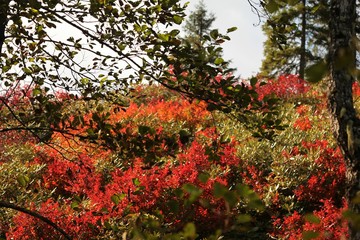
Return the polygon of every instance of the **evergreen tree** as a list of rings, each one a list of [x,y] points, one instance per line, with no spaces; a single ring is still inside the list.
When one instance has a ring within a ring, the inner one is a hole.
[[[203,0],[202,0],[195,6],[195,10],[190,12],[189,16],[185,22],[184,30],[186,35],[183,39],[183,44],[195,50],[202,50],[201,53],[202,54],[201,58],[205,59],[205,61],[222,63],[223,66],[222,71],[227,72],[232,72],[236,69],[228,67],[231,61],[224,61],[222,48],[209,48],[209,39],[216,37],[219,33],[217,29],[211,29],[213,23],[216,19],[215,15],[207,10],[205,4]],[[232,28],[231,28],[233,32],[237,28]]]
[[[185,39],[194,45],[194,47],[202,46],[203,36],[207,34],[209,34],[211,27],[216,18],[214,14],[213,13],[209,13],[203,1],[204,0],[201,0],[196,6],[194,11],[191,11],[190,16],[189,14],[188,18],[185,23],[184,29],[186,33]]]
[[[329,44],[328,39],[328,0],[322,0],[318,1],[310,0],[298,0],[293,4],[282,8],[275,12],[271,13],[268,20],[263,26],[263,30],[268,37],[264,44],[264,58],[262,63],[261,72],[263,76],[269,77],[273,77],[283,73],[288,73],[299,74],[303,79],[306,66],[324,57]]]

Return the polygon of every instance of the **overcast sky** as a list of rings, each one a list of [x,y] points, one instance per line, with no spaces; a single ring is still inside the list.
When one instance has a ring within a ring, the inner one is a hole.
[[[232,60],[232,67],[237,68],[236,76],[240,76],[243,78],[248,78],[258,73],[261,63],[263,52],[263,42],[265,41],[265,37],[262,32],[261,27],[258,23],[259,21],[255,13],[252,12],[250,6],[246,0],[204,0],[205,5],[209,11],[215,14],[216,19],[213,25],[213,28],[218,28],[223,33],[225,33],[227,29],[234,26],[238,28],[237,31],[230,33],[231,41],[223,44],[224,52],[224,58],[227,60]],[[190,2],[187,13],[189,14],[192,9],[198,4],[199,0],[187,0]],[[187,2],[186,0],[182,2]]]

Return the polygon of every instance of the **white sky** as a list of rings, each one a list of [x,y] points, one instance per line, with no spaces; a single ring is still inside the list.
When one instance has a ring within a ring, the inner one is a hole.
[[[236,76],[240,76],[243,78],[247,78],[257,74],[258,73],[263,55],[263,42],[265,41],[265,37],[262,32],[261,25],[258,25],[259,20],[255,13],[252,12],[250,6],[246,0],[204,0],[206,7],[210,12],[215,14],[216,19],[213,25],[213,28],[218,28],[222,33],[226,33],[226,29],[233,27],[238,27],[237,31],[230,33],[231,41],[227,42],[223,44],[224,52],[224,58],[227,60],[232,60],[231,67],[237,68]],[[190,2],[187,13],[188,15],[200,1],[198,0],[187,0]],[[187,2],[186,0],[182,2]]]

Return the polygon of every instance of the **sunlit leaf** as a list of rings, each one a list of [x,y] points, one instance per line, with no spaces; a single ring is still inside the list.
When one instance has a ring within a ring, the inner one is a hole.
[[[137,186],[141,185],[140,184],[140,182],[138,178],[133,178],[132,180],[134,185]]]
[[[30,180],[28,176],[24,175],[21,175],[17,177],[17,180],[19,184],[23,187],[26,187],[29,181]]]
[[[222,58],[216,58],[214,62],[216,65],[219,65],[223,63],[224,61],[224,59]]]
[[[175,15],[174,14],[173,19],[176,24],[181,24],[183,20],[183,18],[177,15]]]

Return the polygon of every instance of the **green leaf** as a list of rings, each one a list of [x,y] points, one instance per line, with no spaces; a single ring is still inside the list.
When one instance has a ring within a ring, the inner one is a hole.
[[[142,29],[141,28],[138,24],[134,24],[134,30],[139,33],[139,31],[140,33]]]
[[[128,46],[127,45],[120,42],[117,47],[118,47],[120,51],[126,50],[124,49]]]
[[[120,194],[115,194],[111,196],[111,201],[116,205],[118,205],[121,200],[123,199],[125,194],[119,195]]]
[[[349,221],[350,222],[351,222],[355,229],[358,229],[356,230],[360,231],[360,214],[358,213],[356,213],[350,210],[347,210],[342,213],[343,217]]]
[[[34,88],[32,91],[32,96],[37,96],[41,95],[42,92],[41,89],[37,88]]]
[[[334,60],[334,66],[335,70],[339,70],[346,69],[351,71],[352,69],[353,71],[352,66],[354,66],[353,62],[355,58],[353,49],[349,47],[348,48],[344,47],[345,48],[340,48],[337,53],[337,55]]]
[[[239,215],[238,215],[236,219],[237,219],[237,222],[241,224],[243,223],[247,223],[251,221],[252,219],[252,217],[250,215],[246,214],[241,214]]]
[[[111,201],[115,204],[117,205],[119,203],[119,199],[117,195],[113,195],[112,197],[111,195]]]
[[[313,231],[305,231],[302,233],[303,239],[304,240],[308,240],[317,238],[319,236],[319,232]]]
[[[250,80],[250,83],[253,88],[256,84],[258,80],[256,77],[252,77]]]
[[[266,10],[270,13],[272,13],[276,12],[279,8],[280,7],[278,3],[274,0],[269,0],[269,1],[265,6]]]
[[[227,135],[223,135],[225,134],[221,135],[220,139],[220,143],[222,144],[226,144],[231,142],[231,140],[229,136]]]
[[[247,198],[249,195],[253,193],[253,192],[249,187],[249,186],[242,184],[237,184],[236,187],[237,190],[239,195],[242,197],[243,197]]]
[[[79,210],[79,202],[77,201],[73,201],[71,204],[71,208],[75,210]]]
[[[319,5],[316,6],[312,8],[311,12],[312,14],[316,14],[316,13],[321,7],[320,3]]]
[[[218,30],[216,29],[215,29],[211,31],[210,34],[210,35],[214,40],[218,38],[219,34]]]
[[[207,173],[200,173],[198,177],[198,178],[202,183],[206,183],[210,177],[211,176]]]
[[[360,204],[360,195],[356,195],[356,197],[355,197],[350,201],[354,204]]]
[[[237,27],[232,27],[227,29],[227,33],[233,32],[237,30]]]
[[[24,175],[21,175],[17,177],[17,180],[20,185],[24,187],[26,187],[28,183],[30,180],[28,176]]]
[[[189,202],[191,203],[195,201],[199,198],[203,191],[203,190],[191,184],[186,184],[184,185],[183,185],[182,189],[189,194]]]
[[[28,74],[32,74],[32,73],[31,69],[25,67],[23,68],[22,69],[24,73],[30,75]]]
[[[175,29],[171,31],[170,34],[170,35],[174,37],[178,35],[180,32],[180,30],[176,29]]]
[[[323,60],[321,60],[306,68],[305,71],[306,80],[312,83],[315,83],[320,81],[325,77],[328,72],[328,67],[325,61]]]
[[[7,65],[6,65],[2,67],[2,71],[3,73],[8,72],[11,68],[11,66]]]
[[[175,15],[174,14],[173,19],[176,24],[181,24],[183,20],[183,18],[177,15]]]
[[[159,39],[166,42],[169,41],[169,34],[158,34]]]
[[[140,184],[140,182],[138,178],[133,178],[132,181],[135,186],[139,186]]]
[[[223,197],[228,190],[225,186],[217,182],[216,181],[213,188],[214,196],[214,197],[219,198]]]
[[[167,206],[168,206],[171,212],[175,213],[179,212],[179,203],[175,200],[171,199],[171,201],[170,199],[168,203],[167,201]]]
[[[153,134],[155,133],[155,130],[148,126],[147,126],[142,125],[138,126],[138,131],[140,135]]]
[[[190,238],[188,239],[195,239],[197,237],[195,224],[193,223],[187,223],[184,227],[183,231],[184,233],[184,238],[186,239]]]
[[[224,61],[224,59],[220,57],[215,59],[214,64],[219,65],[223,63]]]
[[[89,79],[87,78],[81,78],[80,81],[83,85],[85,85],[89,83]]]
[[[113,229],[112,228],[111,224],[107,221],[105,221],[104,224],[105,228],[109,230]]]
[[[299,0],[288,0],[287,3],[291,6],[293,6],[299,3]],[[319,6],[320,6],[320,5],[319,4]]]
[[[225,192],[224,196],[224,200],[229,204],[230,208],[236,207],[235,206],[238,202],[239,200],[237,195],[235,191],[228,191],[226,192]],[[250,204],[253,204],[253,202],[250,202],[249,205],[250,207]],[[256,209],[256,207],[252,207],[255,209]]]
[[[320,218],[319,218],[313,214],[307,214],[307,216],[306,214],[304,218],[305,220],[306,221],[310,223],[319,224],[320,224],[321,221]]]

